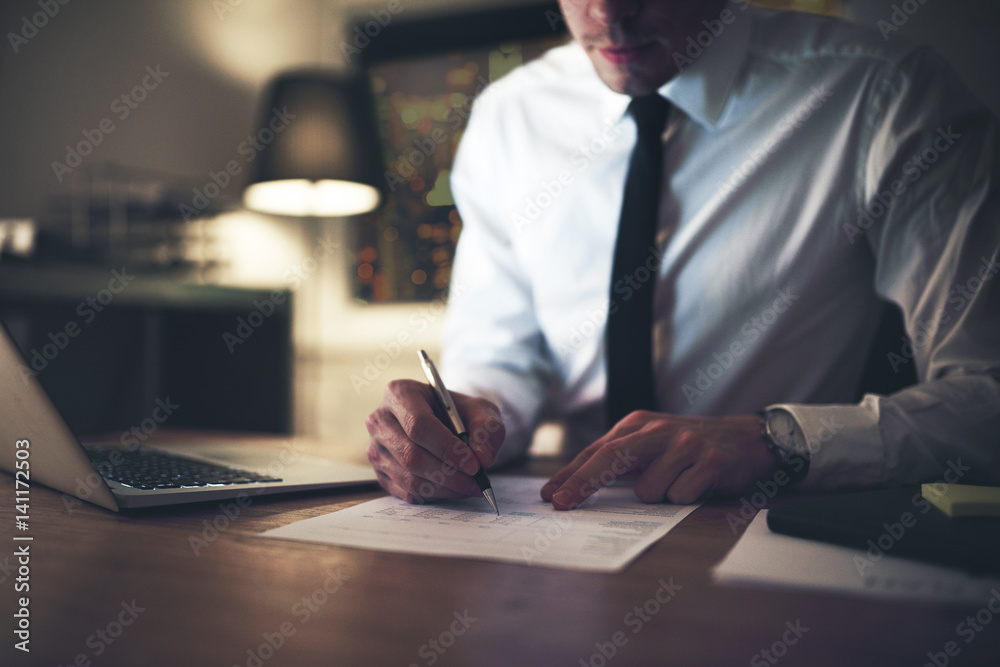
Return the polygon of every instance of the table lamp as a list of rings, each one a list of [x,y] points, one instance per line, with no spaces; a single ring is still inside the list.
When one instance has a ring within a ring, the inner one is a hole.
[[[382,200],[380,150],[371,95],[366,77],[341,75],[320,71],[298,71],[281,75],[271,82],[256,132],[252,134],[247,149],[256,151],[242,201],[248,209],[265,213],[294,216],[333,217],[357,215],[377,208]]]

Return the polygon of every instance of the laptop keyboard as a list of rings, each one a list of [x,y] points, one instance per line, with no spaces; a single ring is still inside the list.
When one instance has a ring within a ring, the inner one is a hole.
[[[100,474],[105,478],[129,487],[144,490],[262,483],[284,481],[279,478],[262,475],[249,471],[199,461],[158,451],[141,448],[128,450],[106,447],[87,449],[88,455]]]

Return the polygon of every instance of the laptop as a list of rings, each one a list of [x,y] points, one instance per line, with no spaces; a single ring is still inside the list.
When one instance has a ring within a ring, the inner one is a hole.
[[[182,456],[175,451],[138,443],[81,445],[35,376],[25,370],[29,367],[5,327],[0,322],[0,468],[21,480],[42,484],[72,497],[82,499],[113,511],[310,490],[349,487],[372,484],[377,480],[370,466],[329,460],[305,454],[293,440],[280,447],[254,443],[210,442],[185,444]]]

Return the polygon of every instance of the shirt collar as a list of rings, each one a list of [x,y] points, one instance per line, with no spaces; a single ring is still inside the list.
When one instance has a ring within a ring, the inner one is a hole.
[[[693,37],[677,53],[687,58],[689,47],[695,53],[694,44],[703,51],[690,64],[682,60],[686,65],[679,75],[660,88],[659,93],[681,109],[693,120],[704,126],[714,126],[720,118],[728,100],[738,73],[745,63],[750,46],[752,14],[747,11],[731,10],[735,18],[731,24],[723,24],[725,30],[704,48]],[[712,34],[706,29],[705,34]]]
[[[727,103],[737,76],[746,60],[750,46],[752,14],[748,11],[731,10],[736,19],[731,24],[724,24],[724,31],[706,47],[702,47],[695,37],[676,51],[676,58],[682,65],[681,73],[658,89],[659,94],[686,113],[688,117],[703,126],[712,127],[718,122]],[[625,116],[631,97],[613,92],[601,83],[603,90],[601,102],[603,118],[619,121]],[[702,50],[700,55],[696,53],[692,43]]]

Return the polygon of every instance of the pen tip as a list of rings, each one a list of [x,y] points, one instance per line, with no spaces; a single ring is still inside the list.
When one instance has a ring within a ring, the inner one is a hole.
[[[495,496],[492,488],[488,488],[483,491],[484,496],[490,505],[495,511],[498,517],[499,515],[499,511],[498,506],[496,502]]]

